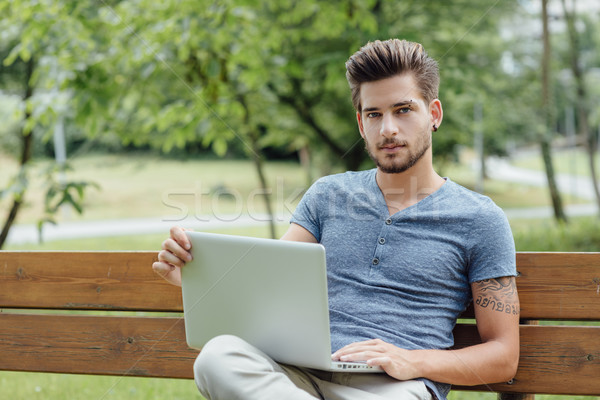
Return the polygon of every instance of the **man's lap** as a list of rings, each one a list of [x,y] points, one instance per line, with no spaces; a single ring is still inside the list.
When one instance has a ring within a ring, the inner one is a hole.
[[[431,396],[422,381],[399,381],[385,374],[344,373],[320,371],[279,364],[274,361],[261,351],[236,336],[220,336],[207,343],[195,364],[194,369],[197,384],[200,390],[209,399],[211,393],[226,391],[230,397],[234,391],[247,391],[239,394],[240,398],[248,398],[255,393],[261,392],[261,398],[280,396],[283,391],[290,391],[289,399],[293,391],[297,399],[316,398],[347,400],[354,399],[366,400],[399,399],[430,400]]]

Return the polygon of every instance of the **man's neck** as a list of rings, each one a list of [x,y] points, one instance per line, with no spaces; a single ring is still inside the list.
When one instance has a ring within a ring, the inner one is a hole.
[[[412,168],[404,172],[391,174],[383,172],[378,168],[376,175],[376,181],[385,199],[390,215],[409,207],[417,203],[421,200],[438,190],[446,182],[431,167],[422,172]]]

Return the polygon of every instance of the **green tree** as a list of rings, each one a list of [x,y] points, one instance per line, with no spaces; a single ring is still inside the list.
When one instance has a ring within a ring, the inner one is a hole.
[[[472,145],[472,112],[475,102],[482,102],[484,109],[487,153],[502,153],[505,140],[522,128],[520,119],[498,117],[509,113],[521,102],[518,91],[511,88],[511,78],[500,66],[500,60],[507,43],[498,33],[503,21],[513,13],[516,0],[485,4],[481,2],[409,1],[400,2],[339,0],[335,1],[298,0],[191,0],[152,2],[148,0],[133,0],[78,4],[72,1],[45,0],[32,7],[26,1],[14,1],[1,7],[10,16],[3,23],[18,41],[5,64],[27,59],[30,54],[53,60],[61,74],[43,80],[48,85],[70,94],[71,121],[90,138],[116,133],[126,145],[155,147],[166,152],[199,143],[223,157],[233,146],[254,160],[260,187],[269,206],[267,181],[262,168],[265,146],[285,146],[291,151],[303,150],[325,172],[341,169],[357,169],[372,166],[367,158],[357,129],[345,75],[344,63],[350,55],[369,40],[399,37],[422,42],[432,56],[440,61],[442,80],[441,96],[446,108],[444,127],[434,137],[436,161],[441,163],[456,156],[458,145]],[[52,120],[52,106],[29,126]],[[504,96],[511,100],[497,101]]]
[[[277,35],[273,64],[280,64],[269,87],[283,106],[296,117],[299,125],[288,140],[292,143],[309,144],[313,152],[325,152],[325,157],[335,166],[353,170],[372,164],[367,159],[356,125],[345,77],[344,63],[350,55],[369,40],[397,37],[422,42],[432,56],[440,60],[442,80],[441,95],[444,104],[452,106],[446,115],[443,130],[433,137],[437,163],[455,158],[458,144],[471,144],[473,98],[485,99],[495,111],[500,108],[495,95],[505,92],[509,79],[501,86],[498,77],[506,74],[501,71],[499,62],[504,44],[498,37],[498,29],[503,17],[509,14],[512,1],[492,6],[480,3],[407,1],[399,2],[369,1],[365,2],[310,2],[288,2],[269,8],[270,32],[264,32],[266,37]],[[487,129],[487,143],[491,153],[502,152],[499,132],[511,132],[512,121],[495,119],[495,129]],[[514,107],[506,102],[507,108]],[[288,115],[284,109],[282,115]]]
[[[256,46],[258,40],[253,32],[257,18],[251,10],[238,7],[232,2],[175,1],[158,3],[149,1],[121,2],[115,7],[105,7],[100,10],[100,18],[111,30],[111,44],[99,56],[102,61],[77,74],[72,82],[77,89],[76,100],[80,107],[89,109],[81,121],[93,135],[108,130],[114,130],[127,142],[135,145],[148,144],[168,152],[175,147],[184,148],[187,144],[198,142],[213,149],[217,155],[224,156],[233,141],[254,161],[261,191],[269,214],[273,215],[262,150],[267,144],[264,139],[269,128],[269,110],[272,106],[265,95],[263,78],[268,75],[260,68],[261,59]],[[104,83],[111,77],[124,84],[116,90]],[[271,217],[271,235],[275,237],[274,222]]]
[[[136,143],[149,142],[168,150],[175,146],[182,147],[193,141],[201,141],[223,155],[230,142],[241,142],[245,148],[252,148],[251,140],[242,132],[248,120],[256,123],[260,146],[287,144],[292,151],[307,147],[333,168],[360,169],[366,158],[357,130],[344,73],[344,63],[350,54],[367,41],[378,38],[399,37],[422,41],[434,57],[440,58],[443,80],[442,97],[452,102],[453,112],[447,114],[443,133],[436,136],[436,153],[439,159],[453,157],[457,144],[471,144],[473,98],[489,99],[490,107],[498,109],[497,102],[492,105],[494,94],[506,92],[506,86],[499,85],[499,61],[504,43],[497,39],[500,20],[510,12],[511,1],[492,6],[461,3],[368,1],[364,2],[276,1],[247,2],[230,0],[217,2],[162,2],[159,6],[145,1],[125,2],[103,11],[105,22],[111,26],[111,52],[104,55],[101,63],[80,74],[81,84],[99,92],[90,95],[82,92],[83,103],[105,98],[103,84],[110,76],[127,87],[117,103],[105,108],[129,116],[111,120],[110,124],[123,135],[124,140]],[[494,122],[500,129],[489,129],[488,143],[493,153],[503,150],[498,132],[508,132],[511,122],[498,118]],[[88,128],[106,130],[106,112],[98,112],[99,104],[87,104],[93,117],[87,119]],[[115,125],[119,122],[134,125],[136,130]],[[96,75],[102,77],[100,84],[94,84]],[[464,26],[457,36],[456,26]]]
[[[542,0],[543,47],[543,56],[541,61],[542,73],[542,107],[545,123],[546,132],[541,133],[540,138],[540,144],[549,188],[553,206],[555,219],[560,222],[566,222],[567,218],[563,208],[561,197],[556,184],[554,169],[551,154],[549,134],[547,133],[552,129],[553,123],[553,115],[550,90],[551,90],[550,77],[550,64],[551,52],[550,37],[548,23],[548,9],[547,0]]]
[[[63,78],[60,74],[66,72],[58,67],[60,58],[68,54],[76,54],[85,48],[88,42],[85,33],[91,34],[82,24],[86,10],[74,2],[40,2],[33,4],[22,1],[0,3],[0,27],[6,47],[2,49],[3,65],[9,69],[7,74],[13,82],[6,87],[14,93],[21,92],[23,106],[22,121],[15,133],[20,140],[19,160],[20,168],[18,173],[0,193],[0,198],[8,197],[10,204],[8,212],[1,226],[0,237],[0,249],[4,245],[10,229],[25,201],[25,196],[29,183],[29,171],[33,155],[34,134],[37,133],[47,138],[56,115],[54,90]],[[45,197],[45,215],[40,218],[39,227],[45,222],[53,222],[53,216],[61,205],[68,204],[80,212],[85,189],[89,182],[60,182],[54,177],[59,168],[51,168],[47,175],[47,189]]]
[[[589,119],[589,106],[588,91],[585,79],[585,71],[581,61],[580,39],[576,27],[575,2],[573,2],[573,9],[569,10],[565,0],[561,0],[564,15],[566,22],[569,41],[569,57],[571,70],[575,81],[576,95],[576,101],[575,101],[578,118],[578,125],[580,134],[584,139],[585,146],[588,156],[591,179],[597,204],[600,211],[600,189],[598,183],[598,175],[596,169],[595,157],[597,148],[597,140],[595,135],[590,128]]]

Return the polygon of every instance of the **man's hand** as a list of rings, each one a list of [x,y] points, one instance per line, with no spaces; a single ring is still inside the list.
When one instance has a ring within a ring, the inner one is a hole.
[[[389,375],[399,380],[411,380],[422,376],[417,366],[417,359],[414,351],[402,349],[384,341],[379,339],[374,339],[366,341],[354,343],[346,346],[337,351],[332,355],[332,359],[347,362],[360,361],[364,361],[371,366],[379,366]]]
[[[170,237],[165,240],[162,244],[162,249],[158,254],[158,262],[152,263],[153,270],[167,281],[174,285],[181,286],[181,268],[188,262],[193,259],[189,251],[191,248],[191,244],[187,237],[183,228],[177,227],[173,227],[170,231]]]

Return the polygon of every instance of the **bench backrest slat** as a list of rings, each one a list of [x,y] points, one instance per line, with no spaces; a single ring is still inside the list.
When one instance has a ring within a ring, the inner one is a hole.
[[[589,320],[600,320],[600,253],[517,253],[517,269],[520,274],[517,280],[517,284],[521,303],[521,317],[526,319]]]
[[[160,311],[182,312],[181,290],[170,285],[158,277],[151,269],[152,262],[156,260],[156,252],[0,252],[0,308],[36,308],[59,309]],[[545,319],[600,320],[600,253],[517,253],[517,266],[520,276],[517,281],[521,303],[521,318],[526,319]],[[472,316],[472,311],[464,315]]]
[[[154,273],[151,267],[157,256],[157,252],[23,252],[1,251],[0,256],[0,308],[70,309],[75,310],[120,310],[182,312],[181,290],[169,284]]]

